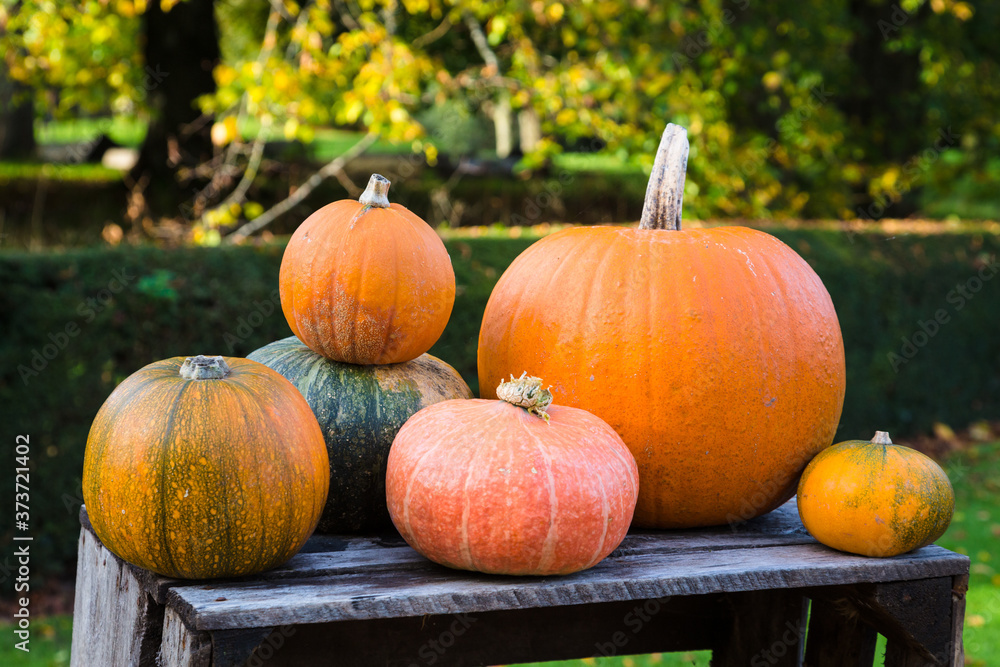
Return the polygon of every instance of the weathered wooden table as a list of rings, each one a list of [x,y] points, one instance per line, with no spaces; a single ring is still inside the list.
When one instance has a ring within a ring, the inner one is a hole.
[[[963,665],[962,631],[969,559],[934,545],[891,559],[872,559],[841,554],[817,544],[803,529],[792,501],[773,513],[734,528],[631,533],[613,555],[591,570],[565,577],[513,578],[452,571],[423,559],[394,534],[364,537],[313,536],[303,551],[283,567],[250,579],[197,582],[167,579],[124,563],[102,546],[82,509],[71,664],[83,667],[121,665],[384,665],[399,666],[484,665],[664,651],[712,649],[714,664],[729,666],[821,665],[833,667],[872,665],[877,631],[888,638],[886,666]]]

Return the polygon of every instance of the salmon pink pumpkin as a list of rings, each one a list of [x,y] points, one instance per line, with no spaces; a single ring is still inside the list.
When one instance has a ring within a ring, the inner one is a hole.
[[[390,517],[406,541],[426,558],[449,567],[497,574],[528,575],[566,574],[593,566],[612,552],[626,535],[632,516],[639,486],[635,461],[616,433],[604,421],[583,410],[550,404],[552,394],[542,387],[541,379],[523,377],[503,384],[498,390],[503,400],[452,400],[434,404],[416,413],[398,432],[389,454],[386,488]]]

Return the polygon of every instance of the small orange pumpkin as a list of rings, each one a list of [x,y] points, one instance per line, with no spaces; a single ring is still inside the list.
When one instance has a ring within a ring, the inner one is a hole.
[[[814,458],[803,473],[798,490],[798,508],[803,524],[818,541],[832,548],[861,555],[883,557],[898,555],[932,543],[946,531],[954,511],[954,492],[946,473],[930,458],[911,448],[892,444],[887,432],[878,432],[871,441],[847,441],[828,448]]]
[[[282,310],[294,334],[313,351],[335,361],[356,364],[385,364],[406,362],[416,358],[431,348],[441,335],[450,317],[455,295],[455,277],[447,250],[437,233],[415,214],[399,204],[390,204],[387,198],[389,181],[375,173],[359,201],[343,200],[324,206],[306,219],[293,234],[283,256],[278,280]]]
[[[833,442],[845,394],[845,356],[839,323],[830,296],[813,269],[789,247],[766,233],[742,227],[680,230],[680,218],[688,145],[684,129],[670,124],[664,133],[647,190],[640,228],[598,227],[570,228],[543,238],[521,254],[500,278],[485,309],[478,349],[479,381],[485,399],[510,368],[530,368],[550,382],[564,404],[585,409],[607,421],[622,437],[637,461],[641,482],[635,522],[638,527],[673,528],[714,525],[750,519],[778,507],[793,495],[798,478],[809,459]]]
[[[386,488],[389,512],[399,532],[412,547],[430,560],[449,567],[497,574],[528,575],[566,574],[593,566],[614,550],[627,533],[637,497],[638,475],[634,459],[617,434],[604,421],[583,410],[550,404],[552,397],[538,378],[524,377],[501,385],[497,391],[503,400],[447,400],[422,409],[407,421],[395,438],[388,458]]]

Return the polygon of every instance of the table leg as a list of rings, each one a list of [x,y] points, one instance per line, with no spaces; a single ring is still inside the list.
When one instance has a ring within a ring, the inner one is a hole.
[[[207,633],[190,630],[174,609],[167,608],[164,619],[162,642],[157,659],[157,667],[210,667],[212,663],[212,639]]]
[[[817,589],[814,598],[826,600],[841,598],[843,605],[859,615],[860,619],[887,638],[885,667],[914,667],[937,666],[959,667],[963,664],[962,629],[967,576],[950,577],[892,582],[832,588],[828,590]]]
[[[712,667],[797,667],[802,664],[802,657],[805,634],[806,600],[801,591],[791,589],[732,594],[728,597],[733,611],[729,631],[724,631],[717,647],[713,652]]]
[[[877,639],[877,631],[860,618],[858,611],[846,595],[817,596],[812,598],[805,655],[805,667],[870,667],[873,663]]]
[[[164,611],[145,591],[131,569],[107,550],[92,533],[85,529],[81,533],[78,549],[78,560],[71,653],[71,666],[76,667],[89,667],[93,665],[154,666],[161,639]]]

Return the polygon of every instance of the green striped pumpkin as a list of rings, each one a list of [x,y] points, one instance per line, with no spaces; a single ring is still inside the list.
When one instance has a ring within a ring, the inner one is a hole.
[[[326,441],[330,464],[330,490],[317,531],[324,533],[353,532],[369,530],[391,525],[386,505],[385,488],[386,461],[395,435],[409,417],[424,407],[444,400],[472,398],[472,393],[457,371],[443,361],[426,354],[405,363],[382,365],[355,365],[332,361],[312,351],[293,335],[252,352],[248,358],[266,365],[288,379],[303,395],[316,416]]]
[[[275,371],[246,359],[198,356],[173,358],[150,364],[128,377],[113,391],[96,416],[87,440],[82,481],[83,496],[93,530],[107,548],[127,562],[169,577],[201,579],[250,575],[278,566],[298,552],[317,525],[326,498],[328,461],[322,435],[316,420],[300,393]]]

